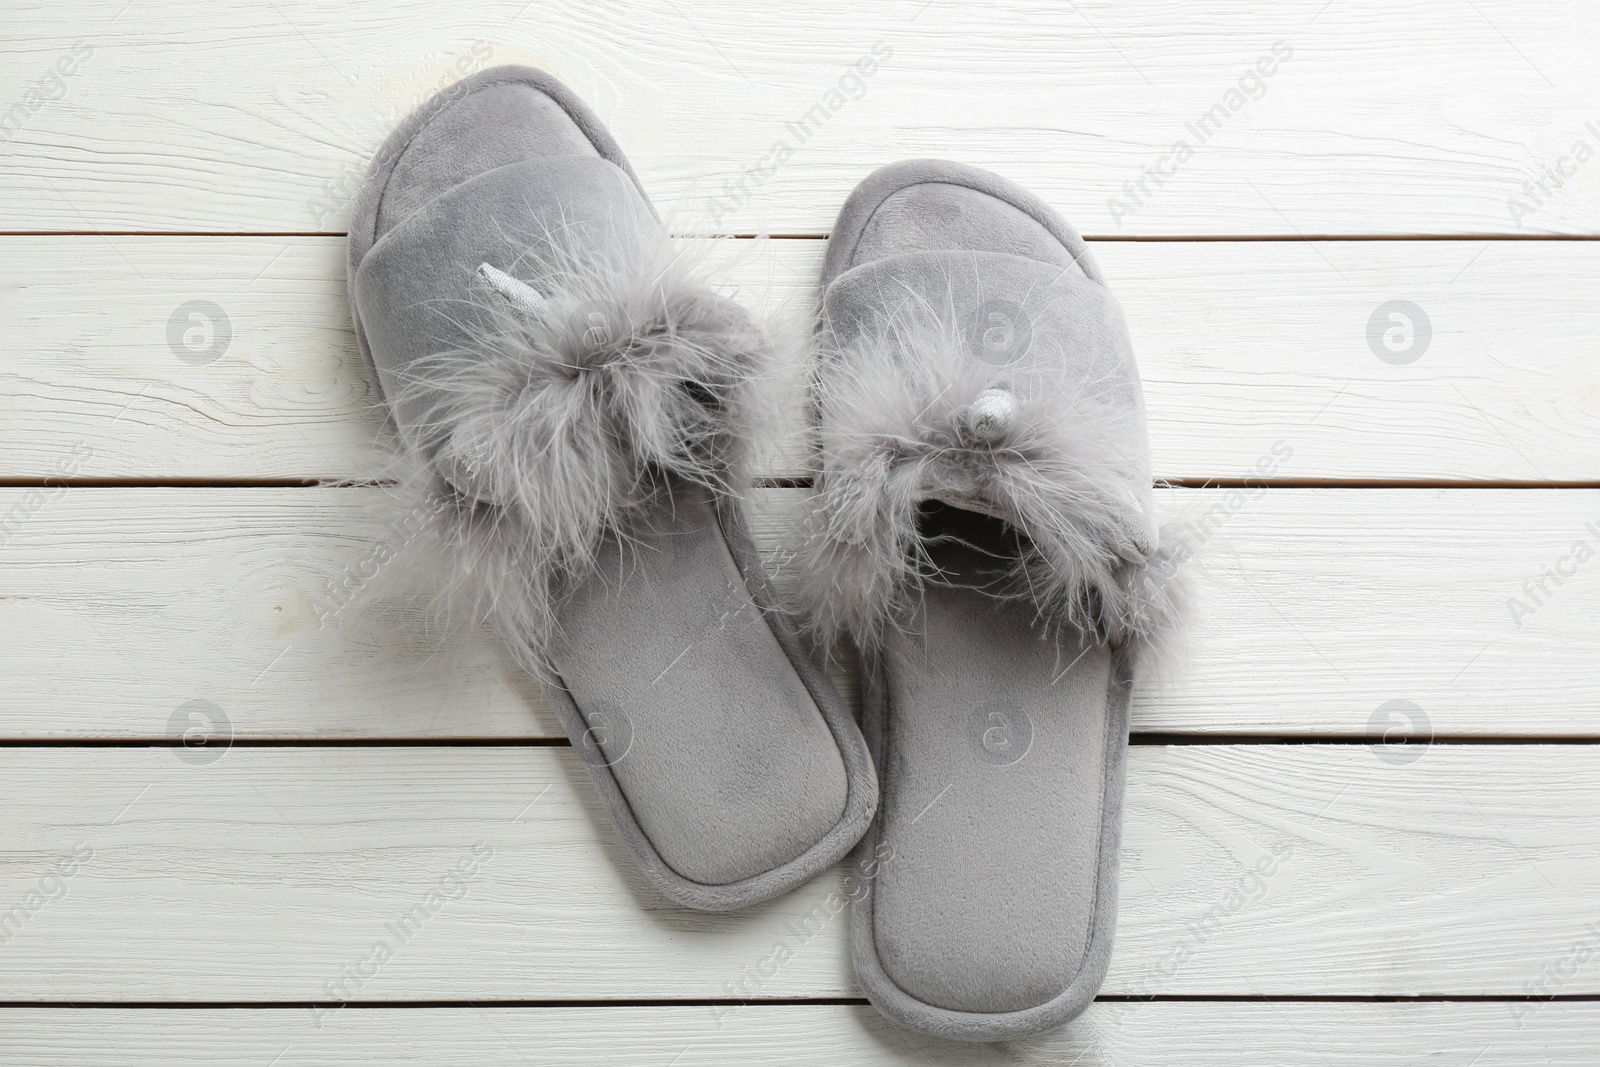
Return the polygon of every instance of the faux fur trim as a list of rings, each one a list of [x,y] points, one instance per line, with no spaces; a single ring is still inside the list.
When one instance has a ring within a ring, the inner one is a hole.
[[[442,579],[444,608],[455,614],[463,607],[501,632],[527,669],[549,682],[561,598],[593,570],[596,555],[608,536],[626,544],[655,501],[685,482],[730,495],[742,485],[756,408],[756,382],[770,358],[765,335],[744,309],[713,292],[684,258],[664,252],[662,259],[621,270],[571,266],[523,284],[538,296],[506,300],[507,272],[486,270],[466,316],[471,342],[412,363],[394,407],[411,415],[402,432],[413,464],[398,493],[409,512],[426,516],[410,558]]]
[[[924,583],[937,578],[918,524],[919,506],[933,500],[1002,518],[1021,535],[996,592],[1030,602],[1042,622],[1097,634],[1112,644],[1145,651],[1174,625],[1182,594],[1175,560],[1161,553],[1149,522],[1148,463],[1125,456],[1120,445],[1144,433],[1142,410],[1121,385],[1054,379],[1035,369],[1019,370],[974,359],[953,312],[918,306],[875,335],[840,346],[826,335],[814,395],[820,467],[801,573],[812,629],[829,646],[848,634],[874,645],[885,626],[908,626]],[[972,404],[995,387],[1009,391],[1015,405],[1008,427],[998,435],[973,424]]]

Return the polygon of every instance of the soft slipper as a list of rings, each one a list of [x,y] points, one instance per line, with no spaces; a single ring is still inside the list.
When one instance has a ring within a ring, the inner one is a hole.
[[[882,780],[879,819],[859,847],[851,945],[859,981],[872,1002],[892,1020],[933,1035],[976,1041],[1016,1038],[1062,1023],[1090,1003],[1106,969],[1113,933],[1129,698],[1136,657],[1174,614],[1171,561],[1158,553],[1141,387],[1122,313],[1079,236],[1036,196],[983,170],[941,161],[910,161],[875,171],[849,198],[829,239],[823,278],[822,351],[814,387],[820,458],[804,586],[823,637],[852,637],[863,652],[864,728]]]
[[[405,452],[419,462],[429,484],[415,515],[435,536],[446,583],[465,586],[528,671],[540,678],[618,826],[655,884],[676,903],[720,912],[784,893],[844,856],[869,824],[877,791],[864,741],[834,687],[801,646],[762,573],[737,493],[765,337],[744,311],[708,288],[674,252],[652,205],[607,129],[566,87],[537,69],[502,67],[478,73],[426,102],[383,146],[358,199],[349,238],[350,301],[360,348],[370,361]]]

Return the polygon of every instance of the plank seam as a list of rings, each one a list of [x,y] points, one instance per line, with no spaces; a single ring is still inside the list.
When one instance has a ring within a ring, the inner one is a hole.
[[[234,737],[226,743],[230,748],[443,748],[500,747],[508,748],[571,747],[566,737],[508,735],[491,737],[394,737],[316,738]],[[1182,732],[1135,732],[1129,735],[1129,745],[1143,747],[1270,746],[1367,746],[1375,743],[1373,733],[1269,734]],[[1600,745],[1600,735],[1436,735],[1388,731],[1383,735],[1385,744],[1420,744],[1430,746],[1505,746],[1542,745],[1554,747],[1579,747]],[[186,746],[168,737],[66,738],[0,737],[0,750],[27,748],[147,748],[178,749]]]
[[[834,997],[820,998],[545,1000],[496,999],[446,1000],[281,1001],[168,1001],[0,1000],[0,1009],[205,1010],[310,1010],[336,1008],[379,1010],[429,1010],[494,1007],[536,1009],[755,1006],[867,1006],[866,998]],[[1147,996],[1110,994],[1095,997],[1096,1003],[1339,1003],[1362,1004],[1408,1003],[1600,1003],[1600,994],[1512,995],[1477,994],[1373,995],[1305,995],[1161,994]]]
[[[1600,234],[1520,234],[1498,233],[1434,234],[1421,233],[1369,234],[1326,234],[1234,234],[1145,235],[1083,234],[1084,241],[1106,243],[1278,243],[1345,242],[1527,242],[1531,241],[1564,242],[1600,241]],[[347,239],[348,233],[340,231],[279,231],[85,230],[0,230],[0,237],[45,237],[306,238]],[[730,233],[672,233],[673,239],[806,240],[827,240],[829,235],[823,232],[761,233],[751,231]]]
[[[1217,478],[1176,478],[1154,481],[1153,488],[1212,489],[1344,489],[1369,490],[1418,489],[1524,489],[1587,490],[1600,489],[1600,480],[1457,480],[1439,479],[1407,480],[1311,478],[1287,479]],[[47,477],[0,477],[0,488],[131,489],[135,488],[236,489],[371,488],[390,487],[394,482],[376,479],[296,478],[213,479],[201,478],[79,478]],[[811,489],[815,483],[811,477],[756,478],[752,487],[760,489]]]

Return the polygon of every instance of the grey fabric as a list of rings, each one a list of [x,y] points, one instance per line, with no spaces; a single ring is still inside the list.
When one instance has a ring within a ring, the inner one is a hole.
[[[438,396],[404,386],[416,380],[415,364],[437,353],[471,348],[482,333],[495,329],[496,310],[476,269],[485,261],[524,280],[537,290],[551,287],[544,277],[567,248],[578,248],[592,271],[647,256],[661,240],[652,211],[627,176],[612,163],[592,155],[527,159],[480,172],[452,186],[408,216],[398,228],[384,229],[356,274],[353,297],[367,345],[384,356],[375,366],[381,387],[411,445],[433,458],[444,443],[441,434],[429,432],[427,412]],[[517,205],[516,211],[486,210],[486,205]],[[389,181],[390,188],[405,190],[403,183]],[[550,247],[558,237],[564,249]],[[376,205],[388,210],[387,197]]]
[[[868,179],[852,196],[827,253],[820,365],[813,392],[820,471],[799,583],[813,631],[835,645],[845,632],[869,641],[915,606],[920,554],[915,527],[917,503],[931,498],[1008,520],[1030,536],[1003,581],[1050,623],[1093,632],[1142,655],[1160,646],[1180,611],[1183,590],[1173,554],[1162,550],[1155,522],[1143,396],[1122,311],[1075,233],[1028,193],[983,172],[919,162],[894,166]]]
[[[351,315],[401,438],[432,470],[427,511],[455,524],[441,542],[460,557],[440,561],[450,580],[488,577],[491,617],[526,666],[547,679],[552,701],[618,826],[658,890],[679,904],[716,912],[746,906],[789,890],[840,859],[867,828],[876,805],[876,782],[863,739],[835,689],[802,648],[763,574],[737,497],[720,477],[702,485],[667,466],[577,475],[620,488],[596,505],[618,523],[569,558],[548,643],[511,623],[537,618],[546,589],[530,594],[514,563],[539,556],[516,542],[545,529],[543,513],[518,516],[516,503],[541,498],[571,510],[571,527],[590,521],[586,496],[505,484],[543,468],[530,459],[493,478],[441,450],[462,428],[438,424],[441,366],[458,375],[464,356],[509,360],[512,397],[530,387],[515,359],[562,358],[586,345],[588,316],[516,324],[510,354],[498,348],[508,332],[477,268],[483,262],[538,291],[643,274],[607,306],[650,305],[663,286],[681,293],[651,336],[626,334],[600,354],[592,394],[624,389],[613,408],[570,408],[579,417],[631,410],[653,419],[650,434],[681,424],[662,405],[698,410],[700,419],[733,420],[739,410],[700,377],[668,381],[669,369],[704,355],[704,337],[676,340],[678,328],[725,329],[725,345],[754,344],[742,323],[675,275],[669,280],[649,269],[667,242],[657,217],[617,146],[592,114],[553,78],[528,68],[502,67],[468,78],[424,105],[384,145],[358,203],[350,237]],[[609,461],[643,453],[623,426],[593,435]],[[668,360],[648,382],[630,381],[624,361],[654,345]],[[576,364],[545,368],[549,382],[592,372]],[[547,327],[578,334],[553,347],[532,336]],[[698,476],[720,460],[703,456],[684,468]],[[675,442],[651,444],[665,458]],[[505,392],[490,378],[485,394]],[[727,436],[748,433],[729,422]]]
[[[922,625],[914,632],[891,631],[863,665],[864,729],[881,777],[883,795],[878,818],[857,849],[851,942],[858,981],[875,1006],[898,1023],[937,1036],[967,1041],[1010,1040],[1058,1026],[1091,1003],[1108,966],[1114,930],[1131,669],[1130,657],[1078,634],[1046,635],[1033,625],[1030,613],[958,582],[976,580],[993,563],[969,552],[944,550],[933,555],[947,577],[926,587]]]
[[[421,166],[428,177],[424,181],[432,196],[445,188],[502,165],[560,154],[589,155],[592,151],[621,169],[645,196],[629,163],[607,128],[563,83],[543,71],[523,66],[503,66],[486,70],[454,84],[429,99],[402,122],[376,153],[353,209],[347,259],[349,284],[354,287],[360,265],[380,232],[379,200],[388,199],[390,180],[404,169]],[[480,113],[481,100],[494,101],[493,128],[462,127],[454,119]],[[448,144],[439,144],[431,132],[455,128],[455,133]],[[421,151],[415,160],[404,160],[418,140]],[[524,112],[507,105],[519,99],[530,106]]]
[[[846,267],[868,263],[893,255],[918,251],[985,251],[1014,255],[1040,263],[1077,269],[1077,261],[1055,236],[1043,228],[1033,216],[996,198],[986,191],[936,180],[900,187],[885,197],[867,219]]]
[[[853,266],[902,252],[940,250],[1005,252],[1060,266],[1073,265],[1101,284],[1105,281],[1078,234],[1047,204],[1015,183],[978,168],[935,159],[903,161],[880,168],[858,184],[842,209],[828,245],[824,270],[825,284]]]
[[[1137,372],[1120,312],[1080,238],[1037,198],[993,175],[954,163],[915,161],[881,169],[853,192],[830,239],[824,275],[823,322],[827,352],[817,374],[824,464],[819,474],[819,529],[838,531],[845,504],[829,495],[858,474],[828,463],[866,453],[827,443],[853,430],[899,442],[886,462],[892,467],[924,445],[933,449],[911,490],[913,537],[895,543],[916,555],[898,613],[877,625],[850,624],[864,644],[864,729],[880,772],[881,815],[858,848],[851,950],[861,986],[875,1005],[896,1022],[937,1036],[970,1041],[1006,1040],[1042,1031],[1072,1018],[1091,1002],[1108,965],[1114,924],[1132,653],[1100,622],[1105,590],[1088,586],[1086,614],[1051,617],[1048,602],[1012,585],[1018,561],[1060,531],[1029,528],[1035,509],[1003,477],[1004,456],[972,463],[966,457],[1013,450],[1012,439],[989,444],[957,426],[938,442],[940,395],[957,392],[955,415],[979,388],[1058,394],[1062,419],[1078,405],[1118,413],[1093,427],[1104,441],[1081,459],[1098,467],[1086,493],[1103,515],[1046,565],[1070,569],[1089,556],[1143,563],[1159,546],[1151,516],[1149,461]],[[875,412],[829,401],[829,378],[852,381],[852,360],[892,365],[934,408],[901,429],[830,426],[829,419],[869,419]],[[1030,343],[997,359],[979,331],[955,331],[960,353],[937,352],[936,333],[905,329],[906,315],[933,310],[969,321],[997,298],[1018,306]],[[852,539],[847,532],[834,559],[850,559]],[[926,361],[950,363],[919,378]],[[1076,498],[1058,484],[1037,489]],[[887,598],[869,606],[891,614]]]
[[[956,1012],[1017,1013],[1060,997],[1064,978],[1084,971],[1097,908],[1110,912],[1117,886],[1099,884],[1104,772],[1110,747],[1122,742],[1106,725],[1121,722],[1125,701],[1111,684],[1111,656],[1104,647],[1060,647],[1024,625],[1019,613],[994,612],[981,594],[929,593],[928,633],[920,640],[892,634],[881,662],[886,776],[905,782],[880,811],[880,839],[895,844],[894,863],[885,865],[876,886],[874,940],[884,973],[912,998]],[[1052,688],[1048,683],[1080,652],[1084,659]],[[938,794],[919,791],[922,783],[944,782]],[[1102,966],[1108,939],[1095,946]],[[1105,715],[1109,701],[1117,702],[1119,715]]]
[[[418,130],[394,168],[375,223],[379,231],[387,231],[460,183],[462,175],[480,174],[521,160],[566,157],[601,159],[600,153],[560,104],[536,86],[513,80],[484,85],[462,96]],[[529,204],[539,203],[540,197],[530,197]]]
[[[886,319],[897,324],[890,356],[910,364],[931,354],[913,349],[921,339],[904,324],[924,309],[937,308],[956,322],[982,329],[985,307],[998,307],[1018,318],[1004,326],[1027,330],[1026,345],[1012,338],[1020,351],[999,356],[986,384],[1001,385],[1020,397],[1065,398],[1060,420],[1091,426],[1095,443],[1105,444],[1096,460],[1108,468],[1116,548],[1125,559],[1141,560],[1153,553],[1157,542],[1142,394],[1125,321],[1112,294],[1081,271],[993,250],[939,251],[918,249],[864,262],[834,278],[824,296],[824,314],[835,346],[845,350],[861,340],[877,344]],[[967,497],[948,502],[1001,510],[1002,517],[1020,521],[1010,499]],[[970,204],[961,229],[983,229],[972,221]],[[996,203],[995,211],[1024,218],[1007,205]],[[985,362],[963,351],[959,357],[977,367]],[[904,244],[879,238],[882,245]],[[985,486],[972,489],[980,497]]]
[[[605,709],[616,721],[596,739],[640,827],[667,866],[694,882],[727,885],[787,864],[842,819],[848,786],[844,763],[807,687],[788,665],[782,649],[725,544],[706,490],[684,486],[649,529],[635,529],[626,548],[609,538],[594,575],[572,596],[563,613],[566,637],[555,661],[572,700],[580,709]]]

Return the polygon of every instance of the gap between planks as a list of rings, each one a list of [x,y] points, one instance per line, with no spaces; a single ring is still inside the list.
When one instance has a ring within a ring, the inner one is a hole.
[[[468,1000],[234,1001],[180,1000],[122,1001],[48,1001],[0,1000],[0,1011],[28,1009],[169,1010],[303,1010],[334,1007],[361,1010],[491,1008],[557,1009],[586,1008],[617,1009],[655,1007],[676,1008],[738,1006],[866,1006],[871,1003],[864,997],[743,998],[552,999],[513,999],[475,998]],[[1600,1003],[1600,995],[1577,994],[1567,995],[1314,995],[1159,994],[1147,996],[1110,994],[1095,997],[1093,1003],[1218,1004],[1423,1004]]]
[[[569,739],[549,736],[505,737],[452,737],[294,738],[242,737],[228,741],[228,748],[484,748],[571,747]],[[1274,733],[1213,734],[1198,732],[1134,732],[1127,737],[1129,746],[1173,747],[1295,745],[1373,746],[1375,742],[1370,732],[1353,732],[1312,734]],[[1389,730],[1383,743],[1396,745],[1416,741],[1435,746],[1503,746],[1507,745],[1588,746],[1600,744],[1600,736],[1511,734],[1505,735],[1440,735]],[[184,742],[153,736],[110,738],[68,738],[0,737],[0,748],[185,748]]]
[[[1393,480],[1320,478],[1284,479],[1220,478],[1174,478],[1155,483],[1154,488],[1207,489],[1345,489],[1370,490],[1415,489],[1554,489],[1589,490],[1600,489],[1600,480],[1503,480],[1397,479]],[[144,488],[243,489],[385,487],[396,483],[374,479],[276,478],[239,478],[227,479],[146,477],[142,478],[0,477],[0,488],[119,489]],[[815,483],[811,477],[771,477],[755,479],[752,489],[812,489]]]
[[[1083,234],[1083,240],[1092,243],[1282,243],[1412,241],[1418,242],[1543,241],[1600,241],[1600,234],[1498,234],[1494,233],[1460,234],[1330,234],[1127,235]],[[174,230],[0,230],[0,237],[69,237],[278,238],[348,238],[346,231],[196,231]],[[780,233],[752,232],[726,233],[672,233],[671,238],[679,240],[722,239],[751,240],[826,240],[831,235],[822,232]]]

